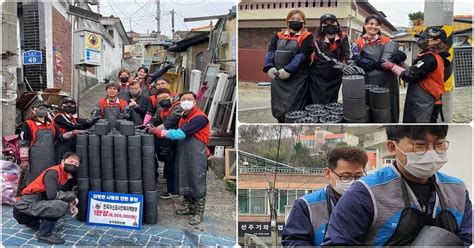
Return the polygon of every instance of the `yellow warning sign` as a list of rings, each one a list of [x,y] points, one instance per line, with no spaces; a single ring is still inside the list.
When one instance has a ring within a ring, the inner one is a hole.
[[[94,33],[88,32],[86,32],[85,39],[85,45],[86,45],[85,49],[87,50],[87,49],[100,52],[101,50],[102,41],[102,37],[99,35]]]

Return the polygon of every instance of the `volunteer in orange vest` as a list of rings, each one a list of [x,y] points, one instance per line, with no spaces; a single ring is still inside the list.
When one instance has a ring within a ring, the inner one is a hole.
[[[309,74],[310,57],[313,52],[312,44],[314,36],[305,29],[306,19],[304,13],[300,10],[291,10],[288,14],[286,20],[287,28],[283,31],[276,33],[269,43],[267,52],[265,56],[263,72],[267,72],[272,82],[271,85],[271,107],[273,116],[281,123],[285,122],[285,116],[287,112],[304,109],[306,102],[306,98],[308,87],[307,79]]]
[[[381,66],[384,61],[382,59],[382,54],[385,52],[391,54],[389,61],[398,64],[402,62],[406,59],[406,54],[399,50],[393,51],[386,51],[387,48],[396,46],[396,42],[392,42],[390,38],[382,35],[381,32],[382,19],[377,15],[369,15],[365,20],[361,37],[356,40],[352,47],[353,59],[357,65],[365,70],[366,76],[366,84],[374,84],[390,89],[390,114],[392,123],[398,123],[399,119],[399,89],[398,80],[395,75]]]
[[[60,106],[60,111],[53,119],[54,123],[59,131],[63,133],[69,132],[75,130],[85,130],[91,128],[99,119],[99,117],[92,116],[87,119],[79,118],[77,115],[77,106],[76,101],[70,97],[66,97],[61,100]],[[56,142],[55,146],[56,162],[59,163],[63,155],[67,152],[75,151],[75,139],[71,139],[63,142]]]
[[[119,98],[118,94],[120,90],[120,86],[117,84],[112,82],[105,85],[106,94],[107,94],[105,98],[100,99],[98,103],[92,112],[92,115],[98,116],[102,119],[105,119],[110,122],[110,127],[115,128],[116,123],[114,122],[118,119],[130,119],[131,110],[128,105],[127,101]]]
[[[13,216],[18,222],[38,231],[37,237],[39,242],[41,242],[53,245],[64,244],[65,240],[52,232],[58,220],[69,211],[73,216],[77,215],[78,211],[77,205],[78,199],[73,191],[63,191],[72,175],[77,169],[80,163],[80,159],[78,155],[72,152],[68,152],[63,157],[61,163],[48,168],[37,177],[21,191],[21,195],[18,200],[14,205]]]
[[[417,44],[422,51],[414,62],[412,66],[406,69],[390,62],[386,62],[382,65],[391,71],[405,81],[409,83],[405,102],[403,123],[436,123],[439,115],[444,119],[442,113],[442,95],[445,91],[444,84],[445,80],[449,77],[449,72],[445,69],[451,63],[446,59],[450,56],[447,45],[448,41],[446,33],[443,29],[436,27],[428,27],[421,35],[417,35],[418,39]]]
[[[337,102],[343,75],[365,75],[363,69],[354,65],[348,65],[350,54],[350,45],[348,39],[347,34],[341,31],[339,22],[334,14],[325,14],[320,17],[320,23],[314,43],[315,56],[311,65],[309,85],[309,98],[307,104],[324,104]]]
[[[145,116],[143,124],[146,125],[154,116],[156,117],[159,112],[160,106],[158,103],[157,98],[157,91],[161,89],[166,89],[170,91],[171,92],[171,83],[168,79],[164,78],[159,78],[154,85],[152,90],[150,90],[150,93],[154,93],[148,98],[150,99],[150,103],[148,104],[147,115]],[[175,93],[171,93],[171,97],[172,102],[178,102],[179,100],[179,95]]]
[[[167,199],[178,196],[177,187],[175,159],[177,145],[178,141],[165,138],[155,138],[155,147],[158,160],[164,162],[164,168],[163,175],[166,180],[167,190],[160,194],[160,198]],[[156,100],[159,105],[158,114],[147,124],[150,126],[157,127],[168,130],[171,129],[177,129],[183,112],[179,101],[173,101],[169,89],[161,88],[156,93]]]
[[[178,178],[178,194],[184,196],[188,203],[185,207],[176,211],[176,215],[193,215],[188,224],[196,225],[202,222],[205,207],[206,191],[207,159],[208,151],[207,146],[209,142],[210,134],[210,125],[209,120],[205,113],[197,107],[196,95],[192,92],[187,91],[180,95],[180,106],[184,111],[176,129],[165,130],[158,127],[149,127],[147,131],[154,134],[157,137],[165,137],[174,140],[178,140],[176,156],[176,166]]]
[[[34,116],[24,122],[19,136],[20,138],[20,167],[24,170],[26,170],[24,182],[20,182],[20,188],[21,190],[25,183],[26,185],[30,183],[40,174],[51,165],[56,164],[56,159],[54,147],[56,142],[69,140],[79,133],[85,132],[82,130],[74,130],[69,132],[61,133],[49,116],[48,109],[48,105],[43,101],[39,101],[34,104],[32,110]]]

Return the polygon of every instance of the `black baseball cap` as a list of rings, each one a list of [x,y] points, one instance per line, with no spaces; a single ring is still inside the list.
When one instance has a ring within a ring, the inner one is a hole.
[[[337,19],[335,15],[333,14],[325,14],[321,16],[320,19],[320,23],[322,23],[327,20],[329,20],[327,19],[333,20],[337,22]]]
[[[439,39],[444,43],[446,44],[448,41],[446,32],[442,28],[436,27],[427,27],[424,31],[419,34],[416,34],[415,36],[416,38],[435,39]]]
[[[32,104],[32,107],[35,108],[44,107],[48,108],[50,106],[44,101],[40,101],[42,100],[38,101]]]
[[[72,103],[76,104],[76,102],[73,98],[69,97],[64,97],[61,102],[61,106],[62,105],[66,103]]]

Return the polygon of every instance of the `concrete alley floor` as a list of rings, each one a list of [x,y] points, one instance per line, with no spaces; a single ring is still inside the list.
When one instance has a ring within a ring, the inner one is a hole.
[[[245,82],[239,82],[238,97],[238,110],[239,108],[238,117],[240,122],[245,123],[277,123],[277,120],[272,116],[270,98],[271,100],[270,91],[270,86],[259,86],[255,83]],[[453,96],[454,100],[453,109],[454,114],[453,117],[453,123],[470,123],[472,120],[472,115],[473,107],[472,105],[473,87],[460,87],[453,90]],[[403,119],[403,112],[406,93],[406,88],[401,85],[400,88],[400,123]],[[339,98],[339,102],[342,102],[342,94],[340,90]]]

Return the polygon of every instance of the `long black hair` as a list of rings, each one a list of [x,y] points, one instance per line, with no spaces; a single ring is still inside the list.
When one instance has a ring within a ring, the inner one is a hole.
[[[326,35],[323,31],[323,28],[321,24],[317,29],[317,34],[315,40],[320,49],[325,50],[329,50],[328,44],[324,41],[324,39]],[[345,56],[343,49],[341,47],[339,43],[337,47],[340,49],[336,49],[336,53],[337,59],[341,61],[344,60]],[[343,33],[340,26],[339,22],[336,20],[337,25],[339,29],[340,30],[336,33],[340,38],[341,39],[335,42],[344,42],[344,40],[348,38],[344,37],[343,38]]]
[[[143,66],[139,67],[135,75],[135,78],[138,77],[138,73],[142,68],[145,71],[146,75],[144,79],[144,83],[149,83],[149,77],[148,68],[147,68]]]
[[[371,21],[369,20],[375,19],[380,26],[382,25],[382,21],[380,17],[381,16],[375,15],[370,15],[366,17],[364,24],[366,25]],[[362,33],[362,35],[366,34],[366,30],[364,26],[363,28]],[[379,32],[377,34],[381,35],[381,31],[379,29]]]

